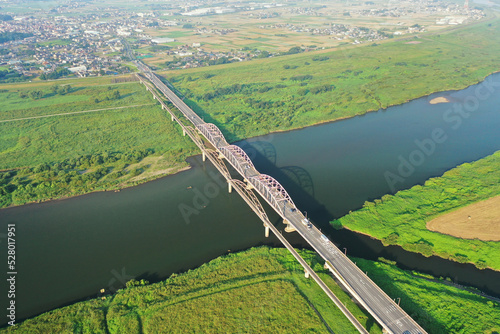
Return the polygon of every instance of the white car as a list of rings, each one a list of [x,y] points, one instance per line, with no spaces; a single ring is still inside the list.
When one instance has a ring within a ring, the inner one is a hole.
[[[321,236],[322,241],[325,242],[329,242],[329,240],[327,236],[323,234]]]

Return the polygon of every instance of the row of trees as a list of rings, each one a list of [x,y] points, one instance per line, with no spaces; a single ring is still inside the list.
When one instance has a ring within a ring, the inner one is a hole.
[[[43,80],[53,80],[58,79],[64,76],[70,75],[71,73],[68,69],[64,68],[58,68],[52,72],[48,73],[43,73],[40,75],[40,79]]]
[[[249,86],[244,84],[234,84],[232,85],[227,87],[223,87],[215,89],[214,91],[205,93],[201,98],[202,100],[207,101],[214,99],[214,98],[233,94],[242,92],[244,89],[249,88]],[[248,92],[249,93],[252,91]]]
[[[93,99],[94,103],[98,103],[102,101],[108,101],[117,100],[121,98],[121,94],[119,90],[114,90],[105,94],[101,94],[97,97],[94,97]]]
[[[8,69],[4,69],[6,70],[0,70],[0,82],[10,83],[11,82],[18,82],[27,80],[31,78],[30,76],[26,76],[14,70]]]
[[[0,35],[0,44],[3,43],[16,40],[21,40],[34,35],[30,33],[12,32],[1,32]]]
[[[20,98],[28,98],[28,97],[34,100],[37,100],[43,98],[49,94],[60,95],[64,95],[71,92],[72,88],[71,85],[65,85],[61,86],[56,84],[50,87],[50,92],[46,92],[41,90],[19,91],[19,94],[18,92]]]

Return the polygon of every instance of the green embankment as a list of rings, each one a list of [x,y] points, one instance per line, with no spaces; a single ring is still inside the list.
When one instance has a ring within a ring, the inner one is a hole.
[[[198,268],[179,275],[174,275],[165,281],[147,286],[137,286],[121,290],[105,299],[94,299],[51,311],[23,322],[14,327],[1,330],[2,332],[37,333],[75,332],[82,333],[297,333],[356,333],[355,329],[326,296],[313,280],[305,278],[301,267],[285,249],[272,249],[260,247],[218,258]],[[413,275],[389,264],[355,259],[360,267],[393,298],[401,298],[401,306],[430,333],[492,333],[499,330],[500,305],[476,294]],[[379,326],[355,305],[324,271],[319,258],[309,251],[300,251],[339,297],[372,333],[381,333]]]
[[[460,262],[469,262],[474,264],[479,268],[491,268],[495,270],[500,270],[500,242],[463,239],[431,231],[426,228],[426,223],[437,216],[453,210],[500,194],[500,151],[492,155],[472,163],[466,163],[445,173],[440,177],[430,179],[422,186],[418,185],[406,190],[401,191],[393,195],[386,195],[374,202],[365,202],[364,207],[331,223],[335,226],[343,226],[355,231],[367,234],[381,240],[386,244],[394,244],[402,246],[406,250],[422,253],[426,256],[434,255]]]
[[[500,19],[496,19],[437,35],[423,35],[419,38],[385,42],[374,46],[350,47],[334,51],[324,51],[279,57],[225,65],[184,70],[164,72],[165,76],[187,97],[188,103],[208,121],[220,126],[229,141],[285,130],[303,127],[317,123],[363,114],[369,111],[401,103],[439,91],[463,88],[483,80],[487,75],[500,70]],[[406,44],[413,41],[420,44]]]
[[[146,181],[152,178],[174,172],[187,165],[185,158],[195,152],[194,145],[180,134],[179,128],[172,123],[165,113],[138,82],[111,83],[110,78],[83,80],[65,80],[55,83],[38,83],[0,86],[0,101],[2,108],[0,115],[0,171],[0,203],[0,207],[81,194],[97,190],[111,189]]]

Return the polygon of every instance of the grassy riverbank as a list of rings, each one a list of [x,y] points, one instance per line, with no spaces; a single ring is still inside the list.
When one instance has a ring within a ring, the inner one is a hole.
[[[500,271],[500,241],[484,241],[477,239],[463,239],[428,230],[426,224],[436,217],[479,201],[500,195],[500,151],[492,155],[472,163],[466,163],[445,173],[440,177],[429,179],[424,186],[417,185],[410,189],[398,192],[394,195],[386,195],[374,202],[366,202],[363,208],[347,215],[333,222],[336,226],[342,225],[352,230],[367,234],[381,240],[386,244],[397,244],[407,250],[420,253],[426,256],[434,255],[464,263],[469,262],[475,264],[479,268],[491,268]]]
[[[0,171],[0,207],[76,195],[98,190],[115,189],[143,182],[159,176],[175,172],[187,166],[185,158],[195,152],[193,144],[181,135],[180,131],[138,82],[113,83],[111,77],[75,80],[60,80],[55,83],[29,83],[5,85],[0,86],[0,101],[2,108],[0,115]]]
[[[465,88],[482,80],[488,75],[500,70],[500,19],[493,20],[475,25],[458,28],[450,32],[407,39],[357,47],[349,46],[333,51],[314,52],[226,65],[167,72],[162,73],[187,97],[186,101],[206,120],[219,126],[230,141],[280,131],[308,126],[314,124],[353,116],[404,102],[439,91]]]
[[[272,249],[261,247],[218,258],[198,268],[179,275],[173,275],[166,281],[146,286],[136,286],[121,290],[113,295],[78,303],[46,313],[0,332],[39,333],[53,332],[110,333],[189,333],[194,332],[217,333],[228,332],[233,333],[248,332],[271,333],[357,333],[353,327],[313,281],[305,278],[301,267],[285,249]],[[496,325],[500,320],[500,305],[485,298],[441,283],[418,277],[388,264],[356,259],[361,268],[366,271],[373,280],[384,288],[392,298],[401,297],[401,306],[431,333],[491,333],[500,329]],[[320,259],[310,252],[302,251],[303,255],[345,304],[372,333],[381,333],[380,329],[371,318],[358,308],[324,271]]]

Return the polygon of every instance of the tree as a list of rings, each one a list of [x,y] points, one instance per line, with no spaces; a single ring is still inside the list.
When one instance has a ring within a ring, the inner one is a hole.
[[[270,56],[270,53],[267,51],[263,51],[259,54],[258,58],[266,58]]]
[[[39,90],[33,90],[28,93],[29,97],[34,100],[41,99],[43,96],[43,92]]]
[[[72,88],[71,85],[66,85],[62,86],[59,90],[59,94],[61,95],[64,95],[70,92]]]
[[[301,47],[297,46],[290,48],[287,52],[283,53],[287,55],[296,54],[302,52],[302,51]]]
[[[58,84],[55,84],[50,87],[52,93],[54,94],[58,94],[60,87]]]

